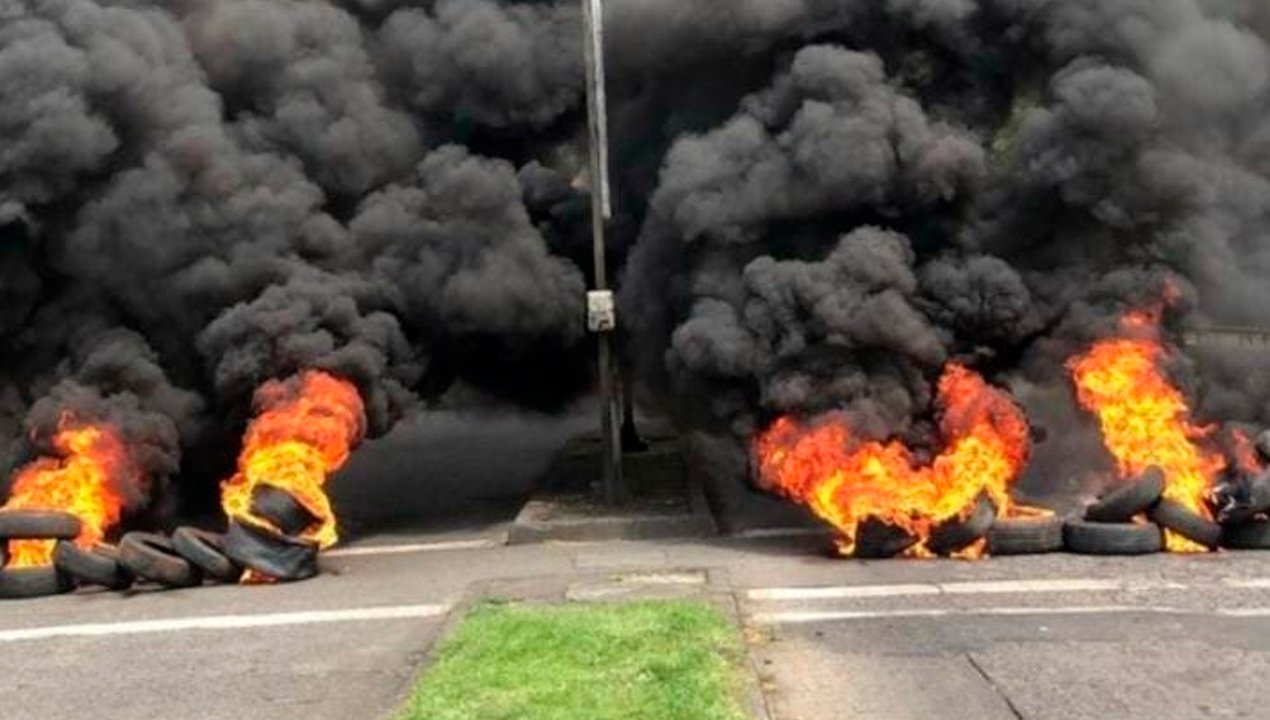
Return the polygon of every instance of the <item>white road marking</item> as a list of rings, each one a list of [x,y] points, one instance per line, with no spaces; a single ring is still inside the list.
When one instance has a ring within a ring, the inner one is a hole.
[[[731,537],[743,539],[759,539],[829,535],[832,531],[822,527],[789,527],[787,528],[755,528],[734,533]]]
[[[752,622],[765,625],[796,624],[835,621],[857,621],[926,618],[992,616],[1071,615],[1098,614],[1127,614],[1131,613],[1195,615],[1214,614],[1235,617],[1257,617],[1270,615],[1270,608],[1207,611],[1161,606],[1104,605],[1100,606],[1019,607],[996,607],[953,609],[928,609],[865,611],[799,611],[760,613],[749,615]]]
[[[1035,580],[965,582],[941,584],[939,586],[944,593],[959,595],[982,594],[1019,594],[1065,592],[1087,592],[1114,591],[1122,589],[1124,585],[1121,581],[1113,579],[1039,579]]]
[[[1024,594],[1075,592],[1108,592],[1138,590],[1187,590],[1192,588],[1184,584],[1161,581],[1080,578],[1076,579],[1047,579],[1008,581],[990,581],[916,584],[762,588],[746,591],[746,598],[755,601],[780,601],[904,597],[937,595]],[[1270,587],[1268,584],[1248,587]]]
[[[448,605],[427,604],[281,613],[209,616],[139,621],[51,626],[6,630],[0,630],[0,643],[67,637],[92,637],[200,630],[229,630],[349,622],[431,618],[441,616],[450,610]]]
[[[322,556],[331,558],[345,557],[387,555],[450,550],[491,548],[504,544],[498,538],[476,538],[476,539],[421,543],[355,547],[339,548],[325,552]]]
[[[832,599],[875,598],[934,595],[940,594],[939,586],[934,584],[902,584],[898,585],[868,585],[852,586],[764,588],[746,591],[747,599],[758,601],[806,600]]]
[[[1253,607],[1251,608],[1238,608],[1218,609],[1217,614],[1230,617],[1265,617],[1270,616],[1270,608],[1262,607]]]
[[[1228,587],[1242,589],[1270,589],[1270,578],[1227,578],[1222,583]]]

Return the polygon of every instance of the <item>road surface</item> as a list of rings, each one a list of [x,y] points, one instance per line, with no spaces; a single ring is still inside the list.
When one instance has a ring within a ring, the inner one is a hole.
[[[0,718],[127,720],[371,720],[387,717],[400,700],[423,654],[464,597],[492,588],[517,594],[565,590],[569,598],[605,597],[606,582],[656,571],[657,584],[698,579],[735,598],[771,716],[782,720],[944,718],[1003,719],[1269,717],[1266,680],[1270,671],[1270,552],[1198,557],[1088,558],[1060,555],[967,562],[929,561],[856,562],[828,559],[811,537],[502,547],[499,526],[456,535],[373,537],[324,558],[325,575],[305,583],[275,587],[215,587],[135,594],[87,593],[0,605]]]

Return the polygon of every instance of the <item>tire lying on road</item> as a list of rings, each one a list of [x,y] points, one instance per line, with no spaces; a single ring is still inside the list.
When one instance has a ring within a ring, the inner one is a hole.
[[[251,514],[270,523],[285,535],[298,535],[313,526],[319,519],[293,496],[284,490],[263,484],[253,489],[250,508]]]
[[[190,527],[180,527],[172,534],[172,544],[177,553],[201,570],[208,579],[230,583],[237,582],[242,575],[242,568],[225,554],[225,535]]]
[[[1054,515],[1042,517],[1012,518],[998,518],[987,533],[987,550],[989,554],[997,556],[1047,553],[1061,550],[1064,544],[1063,533],[1064,522],[1060,517]]]
[[[1217,548],[1220,544],[1222,529],[1220,525],[1203,517],[1177,502],[1165,499],[1160,501],[1147,515],[1159,525],[1209,549]]]
[[[317,561],[318,543],[293,536],[282,536],[239,520],[231,520],[225,539],[225,552],[233,560],[244,567],[252,569],[280,581],[296,581],[310,578],[318,574]]]
[[[1223,547],[1234,549],[1257,550],[1270,549],[1270,520],[1256,519],[1237,526],[1226,526],[1222,532],[1221,543]]]
[[[1219,502],[1216,520],[1223,525],[1238,525],[1253,519],[1259,514],[1270,511],[1270,469],[1253,477],[1244,479],[1228,487],[1228,492],[1223,493],[1219,492],[1219,497],[1225,502]]]
[[[47,540],[72,539],[80,535],[82,524],[78,517],[68,513],[52,511],[18,510],[0,511],[0,540],[19,539]]]
[[[1063,531],[1064,547],[1074,553],[1097,555],[1137,555],[1158,552],[1163,548],[1163,538],[1161,528],[1153,523],[1102,523],[1079,520],[1069,520],[1064,524]]]
[[[1159,467],[1151,466],[1135,479],[1105,494],[1101,498],[1086,509],[1085,518],[1090,521],[1108,523],[1125,523],[1138,514],[1147,510],[1160,500],[1165,488],[1165,476]]]
[[[54,566],[39,566],[41,567],[8,568],[0,571],[0,599],[16,599],[40,597],[68,592],[74,588],[73,580]]]
[[[174,548],[170,539],[158,534],[142,532],[132,532],[125,535],[119,545],[120,562],[129,570],[137,576],[169,587],[190,587],[198,585],[202,582],[202,572],[180,555]]]
[[[852,556],[859,559],[887,559],[900,554],[916,545],[919,538],[898,527],[870,517],[858,524]]]
[[[928,544],[929,549],[940,555],[947,555],[965,549],[985,536],[990,529],[996,517],[996,509],[988,495],[980,495],[971,506],[968,514],[964,513],[955,518],[936,527],[931,533]]]
[[[79,547],[70,541],[62,540],[57,543],[54,553],[54,564],[61,571],[81,584],[98,585],[114,590],[124,590],[131,586],[135,579],[134,574],[120,562],[117,549],[100,544],[89,551]]]

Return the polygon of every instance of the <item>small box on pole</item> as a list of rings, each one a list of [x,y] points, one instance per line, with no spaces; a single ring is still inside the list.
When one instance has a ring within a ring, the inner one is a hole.
[[[613,331],[616,327],[616,314],[614,297],[611,290],[593,290],[587,292],[587,306],[588,314],[587,319],[588,331],[595,333],[605,333]]]

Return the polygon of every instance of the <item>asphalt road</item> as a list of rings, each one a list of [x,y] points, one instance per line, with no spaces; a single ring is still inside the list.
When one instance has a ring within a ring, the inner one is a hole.
[[[1205,557],[1085,558],[1062,555],[967,562],[924,561],[858,562],[824,558],[813,538],[501,547],[497,526],[459,535],[374,537],[324,558],[325,575],[309,582],[280,587],[209,587],[171,592],[88,593],[0,605],[0,718],[19,720],[149,720],[373,720],[389,716],[449,614],[467,595],[491,589],[531,595],[550,587],[578,599],[604,598],[652,570],[652,585],[704,582],[735,597],[772,715],[780,720],[944,718],[1145,718],[1270,717],[1265,678],[1270,677],[1270,553],[1225,554]]]

